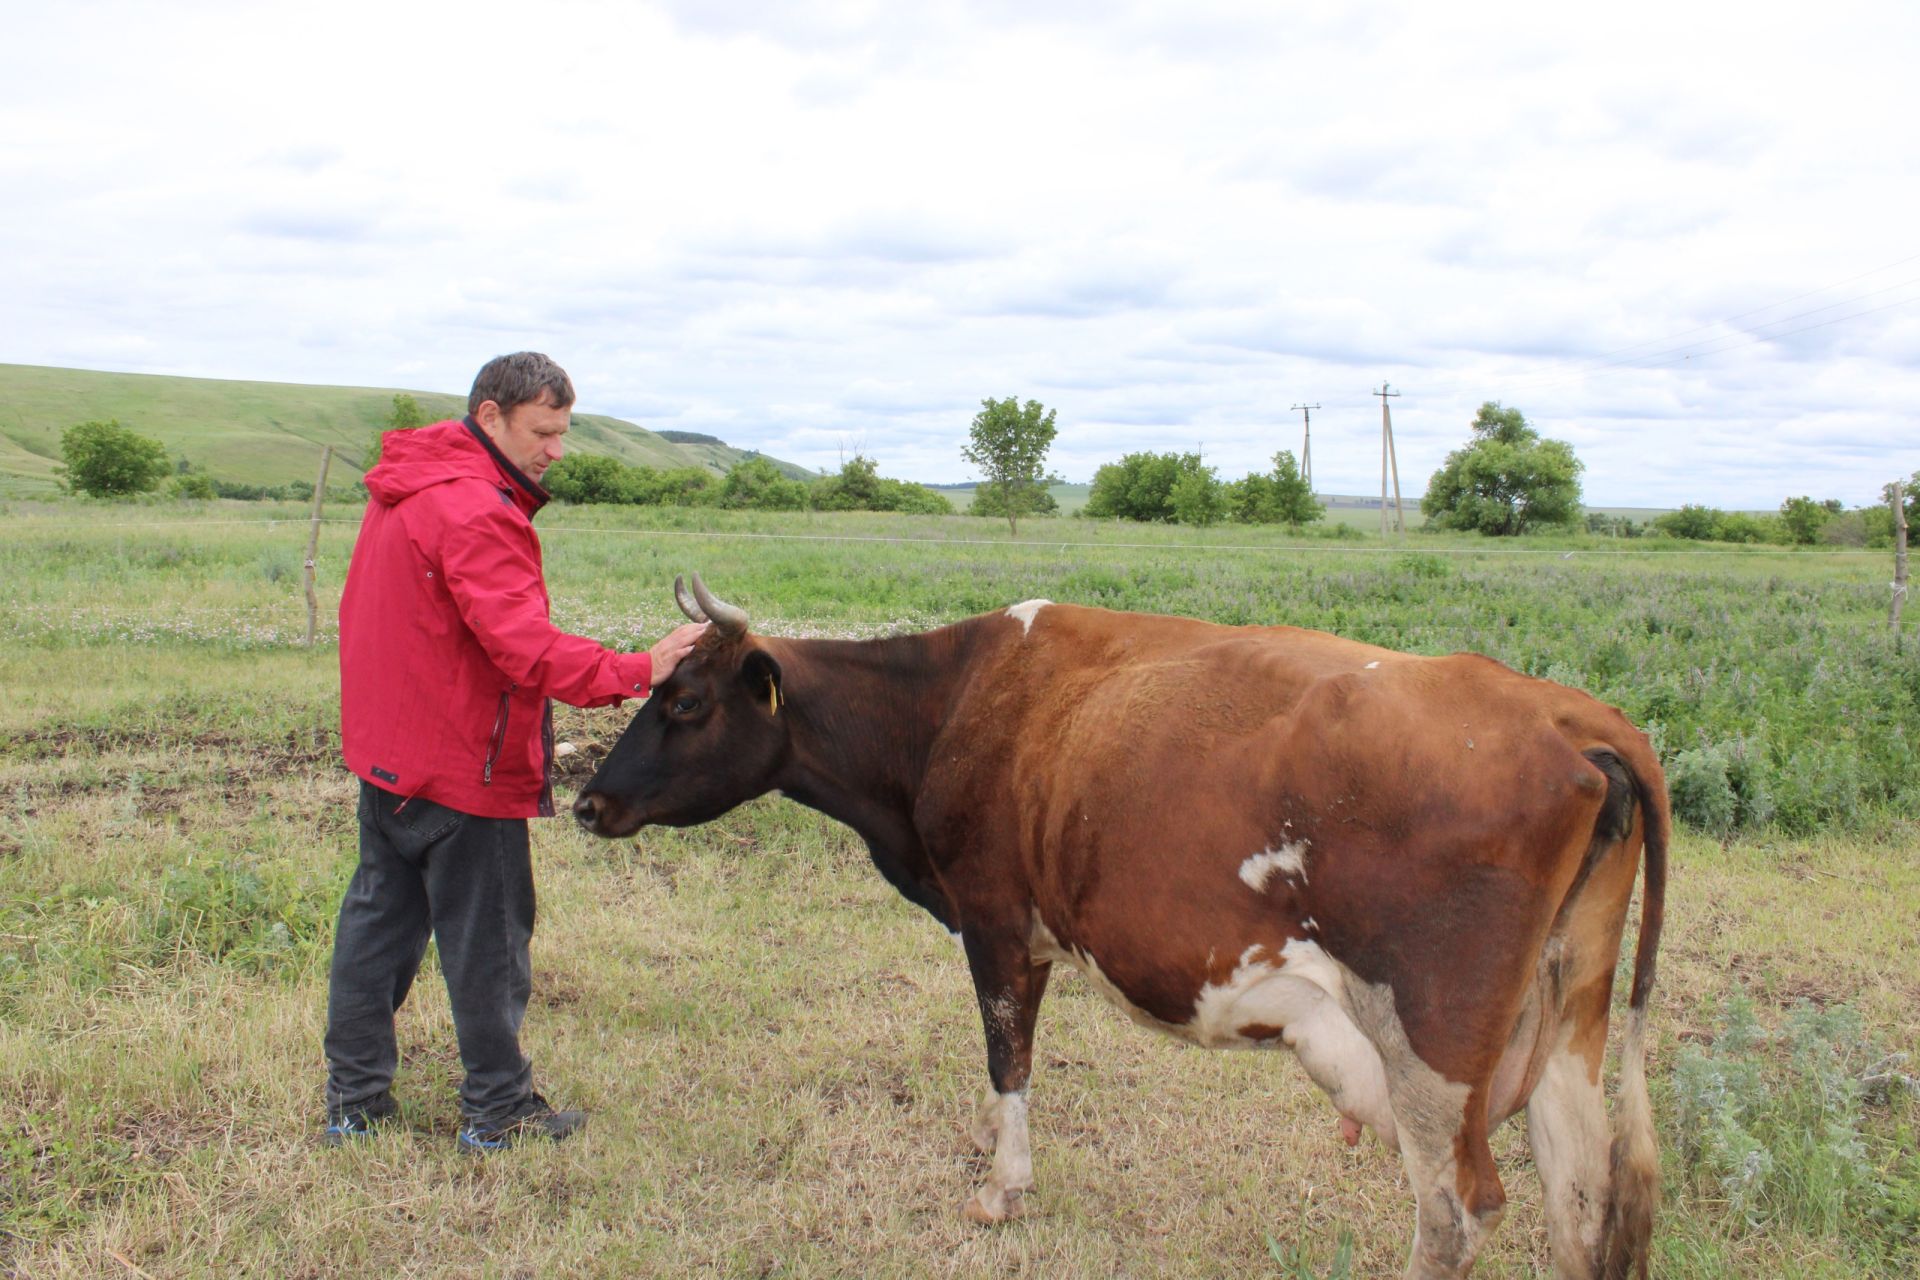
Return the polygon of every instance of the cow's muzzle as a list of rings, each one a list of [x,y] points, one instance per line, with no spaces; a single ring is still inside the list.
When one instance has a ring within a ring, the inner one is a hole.
[[[581,794],[573,803],[572,812],[580,826],[589,833],[602,837],[611,838],[627,834],[638,825],[625,821],[629,817],[612,798],[600,792],[589,791]]]

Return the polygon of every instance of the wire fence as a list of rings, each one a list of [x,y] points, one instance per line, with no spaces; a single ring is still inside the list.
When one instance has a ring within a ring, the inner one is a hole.
[[[1795,558],[1886,558],[1889,549],[1819,548],[1762,543],[1723,544],[1713,547],[1665,547],[1658,539],[1628,538],[1621,547],[1576,547],[1430,546],[1404,540],[1359,545],[1332,543],[1135,542],[1131,541],[989,538],[803,533],[701,529],[611,528],[606,526],[547,524],[540,527],[540,537],[590,535],[717,540],[752,540],[860,544],[967,546],[1045,550],[1161,550],[1188,553],[1224,552],[1351,555],[1415,553],[1448,556],[1548,556],[1569,560],[1585,557],[1608,558],[1787,556]],[[311,522],[305,517],[195,520],[117,521],[42,521],[28,517],[21,522],[33,528],[138,529],[254,526],[272,529],[280,525],[305,527]],[[358,526],[360,517],[321,517],[320,524]]]

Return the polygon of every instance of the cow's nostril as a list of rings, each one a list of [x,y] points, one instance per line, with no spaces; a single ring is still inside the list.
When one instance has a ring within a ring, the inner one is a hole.
[[[572,808],[577,821],[585,827],[591,828],[598,822],[600,807],[600,797],[595,793],[587,793],[581,795],[575,802]]]

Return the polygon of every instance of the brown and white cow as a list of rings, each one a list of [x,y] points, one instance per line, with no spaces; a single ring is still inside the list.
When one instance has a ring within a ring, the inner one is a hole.
[[[1487,1134],[1522,1107],[1540,1174],[1556,1271],[1565,1278],[1645,1274],[1658,1161],[1644,1077],[1644,1022],[1661,922],[1669,815],[1662,773],[1646,739],[1613,707],[1478,656],[1416,657],[1293,627],[1240,627],[1031,601],[922,634],[864,641],[787,640],[751,635],[744,612],[711,596],[695,574],[688,614],[716,625],[639,712],[574,805],[580,823],[601,836],[704,822],[773,789],[854,827],[888,881],[961,937],[984,1022],[990,1083],[970,1128],[993,1165],[966,1212],[985,1222],[1016,1215],[1032,1180],[1026,1102],[1035,1020],[1053,961],[1067,960],[1134,1020],[1205,1047],[1289,1047],[1334,1102],[1351,1137],[1364,1125],[1401,1154],[1418,1206],[1409,1277],[1464,1276],[1506,1204]],[[1619,1138],[1610,1140],[1602,1077],[1611,989],[1630,897],[1644,855],[1646,882],[1622,1068]]]

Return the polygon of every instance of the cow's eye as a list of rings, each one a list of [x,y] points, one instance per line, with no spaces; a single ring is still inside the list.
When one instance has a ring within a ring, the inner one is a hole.
[[[673,713],[679,715],[686,715],[691,713],[699,707],[700,701],[698,697],[689,693],[683,693],[673,701],[670,708]]]

